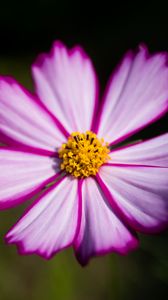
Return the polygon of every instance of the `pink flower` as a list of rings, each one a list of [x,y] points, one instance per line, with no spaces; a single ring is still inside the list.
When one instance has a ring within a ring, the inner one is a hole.
[[[125,254],[138,246],[138,238],[135,231],[150,233],[157,232],[167,226],[168,220],[168,133],[150,140],[118,148],[109,152],[107,142],[111,146],[120,142],[162,116],[168,110],[168,75],[167,58],[165,54],[149,55],[145,47],[140,47],[138,54],[127,53],[110,80],[102,104],[98,98],[98,82],[91,62],[81,48],[77,47],[69,51],[61,43],[55,42],[49,55],[41,55],[32,67],[32,71],[36,89],[36,95],[32,95],[11,78],[0,77],[0,140],[8,146],[0,147],[0,209],[10,208],[34,196],[49,183],[54,182],[38,198],[6,235],[6,241],[10,244],[17,244],[20,253],[25,254],[36,253],[46,258],[50,258],[59,251],[69,246],[73,246],[77,257],[81,264],[86,264],[91,256],[114,251],[121,254]]]

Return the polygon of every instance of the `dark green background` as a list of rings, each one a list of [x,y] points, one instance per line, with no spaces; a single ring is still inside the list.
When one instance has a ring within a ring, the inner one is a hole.
[[[148,3],[142,7],[139,2],[132,4],[128,2],[124,4],[120,3],[120,7],[116,9],[116,3],[111,2],[111,6],[104,1],[100,4],[91,2],[75,1],[30,0],[28,1],[4,1],[0,3],[0,73],[12,75],[29,89],[33,90],[30,72],[30,65],[39,52],[48,51],[53,40],[58,39],[63,41],[69,46],[76,44],[81,44],[92,58],[99,76],[102,92],[112,70],[124,53],[130,48],[136,48],[140,42],[144,42],[148,45],[151,52],[160,51],[168,51],[168,26],[167,9],[162,2]],[[124,257],[118,256],[114,254],[92,260],[87,267],[81,268],[74,259],[72,250],[64,251],[48,262],[36,256],[26,257],[18,256],[14,246],[6,246],[3,241],[3,236],[20,215],[28,204],[28,202],[20,207],[1,212],[0,221],[0,300],[55,299],[75,300],[110,299],[116,300],[165,299],[168,292],[168,232],[155,236],[140,236],[141,244],[139,250]],[[167,117],[164,118],[135,136],[134,139],[151,137],[167,131]]]

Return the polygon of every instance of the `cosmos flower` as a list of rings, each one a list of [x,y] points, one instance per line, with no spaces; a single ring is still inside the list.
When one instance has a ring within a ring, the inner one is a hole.
[[[36,92],[34,96],[12,79],[4,77],[0,77],[0,141],[6,145],[0,148],[0,209],[9,208],[25,201],[38,194],[37,198],[33,204],[10,230],[5,237],[8,244],[17,244],[20,254],[37,254],[48,259],[62,249],[73,246],[77,258],[82,265],[86,264],[91,256],[104,254],[113,251],[124,255],[138,246],[138,238],[136,232],[155,233],[168,226],[168,133],[152,139],[114,148],[119,143],[162,116],[168,110],[168,75],[167,58],[165,54],[157,54],[150,57],[145,46],[140,46],[138,53],[128,52],[111,78],[102,101],[99,100],[97,78],[90,60],[79,46],[69,51],[61,43],[55,42],[50,53],[41,55],[33,65],[32,70]]]

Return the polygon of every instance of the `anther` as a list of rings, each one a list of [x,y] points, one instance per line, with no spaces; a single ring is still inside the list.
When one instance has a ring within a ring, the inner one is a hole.
[[[78,141],[77,136],[74,136],[75,141],[78,143]]]
[[[90,144],[92,144],[94,139],[95,138],[92,138]]]

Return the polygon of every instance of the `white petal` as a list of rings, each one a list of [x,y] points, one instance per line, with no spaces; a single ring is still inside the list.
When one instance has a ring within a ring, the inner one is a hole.
[[[107,142],[113,144],[125,139],[136,132],[163,115],[168,110],[168,76],[167,57],[163,54],[158,54],[150,57],[145,48],[141,47],[136,56],[130,53],[127,54],[119,67],[114,74],[107,90],[103,107],[100,115],[98,132],[99,136],[104,137]]]
[[[79,233],[75,244],[75,248],[77,252],[77,257],[82,265],[88,262],[90,256],[104,254],[108,252],[114,251],[122,254],[126,253],[137,246],[137,240],[126,227],[113,211],[104,195],[99,186],[94,179],[88,178],[83,181],[82,192],[82,214],[81,225]]]
[[[158,137],[151,139],[147,141],[138,143],[134,145],[126,146],[120,149],[113,150],[110,154],[111,160],[110,162],[112,163],[131,164],[135,164],[159,166],[164,167],[168,167],[168,134],[165,134]]]
[[[40,56],[34,64],[32,69],[36,87],[36,92],[45,105],[65,127],[68,132],[79,131],[83,132],[91,128],[95,106],[97,101],[97,82],[95,72],[91,62],[81,48],[77,47],[69,51],[61,44],[57,42],[53,46],[51,53],[52,54]]]
[[[58,251],[72,244],[76,233],[78,214],[77,184],[77,180],[71,179],[67,177],[60,182],[57,182],[56,185],[51,188],[42,195],[38,200],[8,233],[6,237],[8,243],[15,243],[18,245],[20,252],[25,254],[34,253],[38,254],[46,258],[49,258]]]
[[[1,76],[0,81],[0,140],[12,145],[24,145],[29,147],[38,148],[44,150],[54,151],[66,140],[64,135],[63,135],[54,121],[40,103],[40,101],[35,98],[25,90],[16,82],[12,79],[8,78],[2,78]]]
[[[117,204],[125,215],[130,225],[135,229],[142,232],[155,232],[159,231],[163,228],[168,225],[168,168],[153,167],[131,166],[123,166],[122,167],[110,166],[102,166],[100,170],[100,176]]]
[[[55,157],[55,159],[30,153],[25,153],[21,151],[15,151],[11,149],[5,149],[1,147],[0,150],[0,209],[15,205],[29,198],[35,194],[51,180],[51,178],[59,172],[59,161]]]

